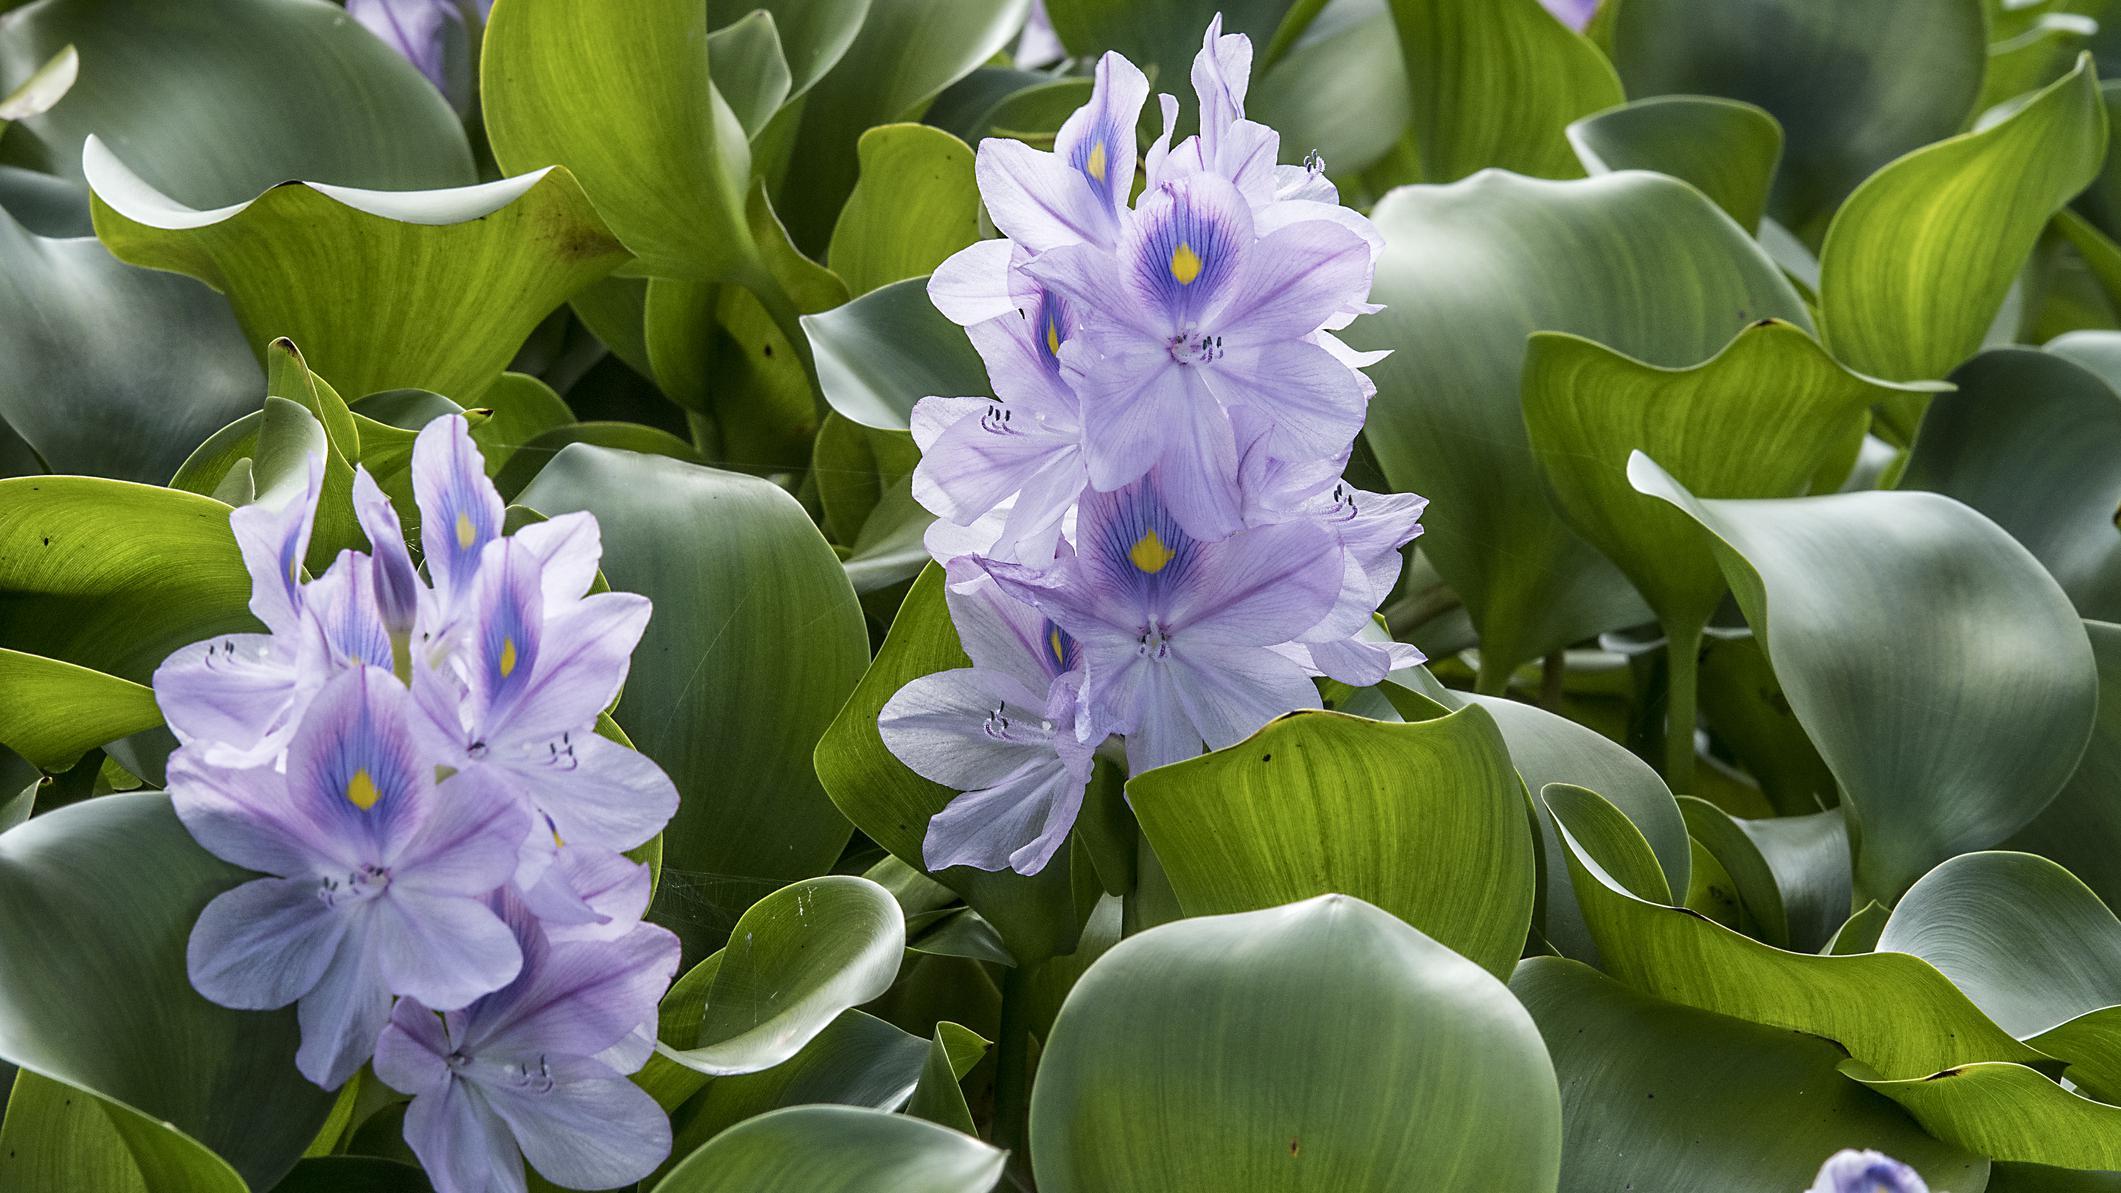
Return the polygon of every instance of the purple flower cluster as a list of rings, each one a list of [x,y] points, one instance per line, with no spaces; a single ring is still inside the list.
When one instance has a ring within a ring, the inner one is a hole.
[[[591,592],[602,548],[594,517],[575,513],[502,534],[504,509],[460,416],[423,428],[411,459],[427,578],[415,567],[394,508],[365,469],[354,474],[353,503],[371,551],[343,551],[320,577],[302,579],[324,469],[312,458],[306,492],[279,508],[244,506],[230,520],[254,584],[250,607],[266,632],[223,635],[176,651],[155,673],[156,697],[181,745],[169,764],[169,791],[180,819],[209,852],[264,875],[212,900],[194,927],[187,953],[192,984],[212,1002],[243,1009],[298,1008],[301,1072],[325,1088],[340,1086],[373,1057],[375,1076],[412,1097],[404,1131],[440,1193],[523,1190],[523,1157],[556,1184],[597,1190],[643,1179],[669,1152],[669,1123],[653,1100],[627,1079],[652,1051],[658,1002],[679,963],[676,937],[644,922],[651,874],[623,853],[653,839],[677,808],[677,790],[654,762],[597,734],[598,715],[615,700],[651,610],[643,596]]]
[[[1844,1149],[1828,1159],[1819,1172],[1813,1186],[1805,1193],[1928,1193],[1928,1187],[1921,1176],[1906,1164],[1873,1150]]]
[[[1092,99],[1060,128],[1052,153],[1000,138],[981,143],[975,171],[999,238],[972,245],[939,267],[928,289],[937,309],[964,327],[988,369],[995,398],[927,397],[915,407],[911,427],[923,454],[913,479],[915,497],[938,517],[926,544],[947,567],[949,609],[973,666],[916,679],[886,704],[878,724],[887,746],[915,772],[964,793],[929,823],[925,863],[1037,873],[1061,846],[1081,804],[1095,752],[1117,736],[1133,773],[1237,742],[1277,715],[1319,704],[1315,675],[1366,686],[1421,656],[1375,633],[1373,614],[1398,580],[1402,548],[1420,533],[1421,497],[1361,492],[1341,479],[1374,389],[1361,370],[1384,355],[1355,352],[1333,334],[1364,313],[1381,240],[1364,217],[1341,205],[1318,160],[1278,166],[1279,134],[1243,116],[1252,50],[1247,37],[1222,35],[1216,18],[1192,67],[1200,132],[1173,145],[1178,101],[1161,95],[1163,132],[1140,159],[1144,183],[1136,199],[1136,126],[1149,93],[1144,74],[1118,53],[1098,62]]]

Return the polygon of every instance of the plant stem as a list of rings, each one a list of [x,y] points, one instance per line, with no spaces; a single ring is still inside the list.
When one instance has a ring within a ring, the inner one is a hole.
[[[1566,650],[1557,650],[1545,656],[1542,666],[1541,685],[1538,702],[1539,706],[1550,711],[1559,711],[1563,696],[1566,673]]]
[[[1667,625],[1667,677],[1666,726],[1664,778],[1675,795],[1691,792],[1694,772],[1698,663],[1702,629],[1695,624],[1683,629]]]
[[[1024,966],[1004,969],[1001,991],[1002,999],[997,1045],[994,1114],[991,1132],[993,1144],[1008,1151],[1007,1168],[1019,1188],[1032,1189],[1029,1148],[1030,1034],[1027,1016],[1032,973]]]
[[[1504,661],[1500,654],[1490,652],[1484,644],[1479,653],[1479,666],[1476,677],[1475,690],[1479,695],[1500,696],[1506,694],[1508,683],[1514,669]]]

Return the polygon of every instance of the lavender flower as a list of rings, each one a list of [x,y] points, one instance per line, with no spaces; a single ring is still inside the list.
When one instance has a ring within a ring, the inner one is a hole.
[[[1420,533],[1421,497],[1361,492],[1342,479],[1375,386],[1361,372],[1384,354],[1355,352],[1333,334],[1364,314],[1381,240],[1366,218],[1342,206],[1317,157],[1279,165],[1280,135],[1244,114],[1253,50],[1247,37],[1223,34],[1218,16],[1191,67],[1200,131],[1176,143],[1177,100],[1159,96],[1165,130],[1140,158],[1145,184],[1133,205],[1134,126],[1147,90],[1140,72],[1115,54],[1100,61],[1091,101],[1062,127],[1052,154],[999,138],[981,142],[975,173],[1001,238],[972,245],[942,264],[928,284],[933,305],[966,329],[988,369],[994,398],[927,397],[914,408],[915,498],[937,516],[923,542],[949,568],[948,601],[974,667],[913,680],[884,707],[878,723],[886,745],[914,771],[964,792],[928,824],[925,862],[1037,873],[1060,847],[1082,801],[1090,750],[1118,734],[1133,773],[1234,743],[1277,715],[1319,703],[1313,676],[1367,686],[1423,656],[1381,634],[1374,613],[1399,581],[1403,548]]]
[[[1545,8],[1560,21],[1572,29],[1580,32],[1588,25],[1599,7],[1599,0],[1540,0]]]
[[[1928,1187],[1920,1175],[1907,1165],[1875,1151],[1844,1149],[1827,1160],[1808,1193],[1928,1193]]]
[[[230,1007],[265,1009],[297,1002],[303,1038],[296,1062],[306,1077],[328,1088],[341,1084],[367,1059],[395,992],[442,1007],[459,1007],[515,978],[521,960],[517,944],[483,899],[513,873],[525,819],[500,792],[473,778],[457,775],[437,789],[432,768],[418,757],[407,722],[410,698],[386,671],[357,666],[328,683],[313,702],[289,748],[286,771],[220,768],[179,753],[171,763],[169,787],[176,811],[196,840],[223,859],[270,875],[221,894],[204,910],[190,938],[187,961],[194,986],[209,999]]]
[[[678,940],[660,928],[641,924],[614,940],[552,941],[522,905],[504,901],[504,909],[523,957],[521,975],[509,986],[462,1009],[440,1014],[413,998],[400,999],[376,1048],[375,1072],[386,1084],[413,1096],[405,1118],[405,1135],[439,1193],[481,1193],[525,1190],[524,1160],[554,1184],[582,1190],[629,1186],[647,1176],[669,1155],[670,1123],[652,1098],[626,1078],[646,1057],[628,1042],[640,1024],[651,1021],[679,961]]]
[[[168,768],[177,814],[208,851],[265,875],[213,900],[195,925],[187,953],[193,985],[224,1006],[265,1009],[295,1003],[303,1037],[296,1064],[320,1085],[340,1085],[384,1042],[392,1052],[376,1062],[416,1096],[407,1133],[441,1189],[523,1188],[521,1153],[560,1182],[599,1188],[644,1177],[668,1153],[669,1126],[654,1102],[625,1080],[652,1048],[656,1003],[677,964],[675,939],[640,922],[651,894],[648,869],[617,852],[648,841],[676,810],[676,790],[654,762],[593,733],[601,711],[615,698],[650,611],[643,597],[590,592],[602,549],[594,517],[568,514],[504,536],[504,508],[462,418],[451,416],[421,430],[411,460],[428,580],[415,565],[396,510],[366,470],[356,470],[351,501],[371,551],[345,551],[312,583],[301,575],[322,474],[317,460],[297,501],[236,510],[231,521],[254,581],[252,607],[266,633],[226,636],[177,651],[156,674],[157,697],[183,743]],[[416,1049],[440,1041],[424,1068]]]
[[[452,30],[463,30],[468,41],[477,38],[491,9],[492,0],[352,0],[346,0],[347,13],[417,68],[432,83],[461,108],[468,98],[462,77],[464,64],[450,62],[449,52]]]
[[[1303,520],[1244,530],[1218,542],[1197,540],[1180,525],[1151,481],[1115,492],[1087,494],[1081,506],[1077,553],[1047,571],[991,561],[985,567],[1006,592],[1035,607],[1081,646],[1085,678],[1078,709],[1077,737],[1089,727],[1126,734],[1128,763],[1134,773],[1235,743],[1283,712],[1320,706],[1317,692],[1304,668],[1273,648],[1301,636],[1327,616],[1343,582],[1342,548],[1322,526]]]
[[[1006,594],[967,559],[952,568],[947,600],[972,667],[926,675],[901,688],[880,712],[879,729],[888,748],[918,774],[964,792],[930,821],[923,850],[926,866],[935,871],[955,864],[1035,875],[1049,862],[1075,821],[1091,772],[1094,752],[1103,737],[1078,724],[1076,708],[1082,676],[1077,643],[1063,628]]]
[[[1269,454],[1291,460],[1330,458],[1344,452],[1362,426],[1367,402],[1356,373],[1312,339],[1353,296],[1368,292],[1369,246],[1347,229],[1329,221],[1305,221],[1257,239],[1249,206],[1229,181],[1205,172],[1169,182],[1145,198],[1126,224],[1116,255],[1063,245],[1034,259],[1026,270],[1082,308],[1082,335],[1061,352],[1068,377],[1084,406],[1084,447],[1090,483],[1101,491],[1117,488],[1156,468],[1167,503],[1188,532],[1205,539],[1221,538],[1243,526],[1231,408],[1250,406],[1266,418]]]
[[[461,772],[486,775],[539,812],[559,839],[616,850],[642,845],[670,819],[679,801],[674,785],[651,761],[594,733],[597,714],[616,698],[650,612],[646,598],[620,592],[572,598],[553,610],[546,607],[542,566],[530,550],[513,539],[499,539],[485,546],[469,602],[476,618],[455,658],[443,666],[419,668],[413,684],[422,715],[416,725],[426,755]]]

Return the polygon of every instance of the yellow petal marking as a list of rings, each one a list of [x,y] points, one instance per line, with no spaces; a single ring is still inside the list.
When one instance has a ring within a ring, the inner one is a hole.
[[[511,675],[516,666],[518,657],[517,649],[512,637],[506,637],[504,641],[502,650],[499,660],[499,670],[501,677],[505,679]]]
[[[1100,182],[1106,179],[1107,157],[1105,143],[1101,140],[1094,143],[1086,161],[1086,168],[1091,177]]]
[[[1181,242],[1172,253],[1169,263],[1171,275],[1180,285],[1189,285],[1194,282],[1202,271],[1203,263],[1201,259],[1187,243]]]
[[[1152,574],[1159,572],[1174,558],[1175,553],[1165,545],[1154,530],[1150,530],[1139,539],[1129,551],[1129,560],[1142,572]]]
[[[1065,665],[1064,650],[1060,632],[1057,626],[1049,630],[1048,644],[1057,664]]]
[[[454,527],[457,541],[460,549],[470,549],[476,537],[476,529],[468,514],[459,512]]]
[[[380,797],[380,793],[367,769],[363,768],[356,771],[347,784],[346,797],[354,806],[363,811],[371,809]]]
[[[1046,337],[1046,342],[1051,355],[1057,356],[1061,342],[1056,323],[1049,319]]]

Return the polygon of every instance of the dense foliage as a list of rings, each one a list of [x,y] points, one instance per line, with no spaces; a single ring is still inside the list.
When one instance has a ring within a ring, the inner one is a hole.
[[[666,1193],[1217,1193],[2121,1191],[2121,163],[2104,75],[2121,73],[2121,4],[2085,0],[721,0],[0,0],[0,1189],[58,1193],[492,1193],[560,1187]]]

